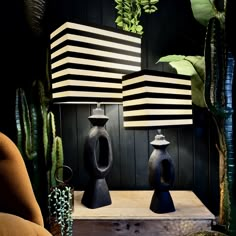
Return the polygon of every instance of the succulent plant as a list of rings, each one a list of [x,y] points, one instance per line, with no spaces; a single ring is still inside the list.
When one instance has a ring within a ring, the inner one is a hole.
[[[72,203],[71,205],[72,197],[72,190],[70,186],[62,185],[60,185],[53,188],[48,196],[49,219],[49,222],[51,222],[51,227],[52,227],[51,231],[55,233],[53,234],[64,236],[72,236],[72,226],[73,222],[72,215]]]

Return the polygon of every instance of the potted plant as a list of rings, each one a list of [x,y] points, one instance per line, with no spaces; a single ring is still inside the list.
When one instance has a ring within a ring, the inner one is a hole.
[[[74,202],[74,191],[73,187],[68,184],[68,183],[71,178],[73,173],[71,168],[68,166],[64,165],[56,169],[55,176],[55,178],[57,182],[56,186],[52,187],[50,190],[48,197],[49,220],[50,224],[50,231],[53,235],[68,236],[72,236],[72,226],[73,224],[72,213],[74,205],[73,200]],[[65,169],[65,168],[70,171],[70,177],[65,180],[59,179],[58,172],[59,174],[60,170]]]

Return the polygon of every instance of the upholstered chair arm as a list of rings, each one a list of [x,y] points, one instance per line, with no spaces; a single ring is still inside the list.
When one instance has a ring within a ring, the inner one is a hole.
[[[10,213],[23,218],[30,221],[42,226],[44,225],[42,214],[39,206],[36,200],[25,164],[21,154],[14,142],[4,134],[0,132],[0,212]]]

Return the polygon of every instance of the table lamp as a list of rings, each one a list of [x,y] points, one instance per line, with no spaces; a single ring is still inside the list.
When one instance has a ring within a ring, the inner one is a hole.
[[[89,208],[97,208],[111,204],[111,200],[108,187],[105,178],[111,169],[113,160],[112,154],[111,141],[108,133],[104,127],[109,118],[105,116],[104,111],[99,104],[118,104],[122,103],[122,76],[141,69],[141,37],[136,34],[113,28],[92,24],[86,24],[75,22],[65,22],[51,33],[50,38],[51,50],[51,73],[52,93],[53,103],[61,103],[98,104],[97,108],[93,110],[93,114],[88,117],[93,126],[89,132],[85,141],[84,152],[84,159],[85,167],[90,177],[88,185],[84,192],[82,199],[82,203]]]
[[[158,130],[157,134],[151,144],[154,148],[149,159],[149,183],[155,189],[151,200],[150,207],[151,210],[156,213],[165,213],[175,211],[175,207],[169,191],[173,184],[175,176],[174,166],[171,157],[165,148],[170,144],[161,133],[161,128],[188,125],[192,125],[192,109],[191,86],[191,77],[184,75],[161,72],[153,70],[141,70],[123,76],[122,80],[123,92],[123,105],[124,127],[130,129],[134,128],[147,129],[156,129]]]

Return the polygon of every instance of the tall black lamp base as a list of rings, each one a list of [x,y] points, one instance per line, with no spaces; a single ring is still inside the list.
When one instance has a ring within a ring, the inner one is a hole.
[[[169,191],[159,191],[155,190],[153,194],[150,206],[150,208],[153,212],[157,213],[161,213],[174,212],[175,210],[174,204],[170,194]]]
[[[97,108],[93,110],[93,115],[88,117],[93,126],[90,130],[86,139],[84,149],[84,159],[85,167],[87,171],[90,176],[89,182],[81,200],[81,203],[87,207],[92,209],[101,207],[106,206],[111,204],[111,199],[107,183],[105,179],[111,169],[113,161],[111,142],[109,135],[104,126],[108,119],[108,117],[104,115],[104,110],[100,108],[99,103]]]
[[[111,199],[109,191],[105,178],[101,178],[103,179],[97,179],[90,181],[90,182],[86,190],[85,191],[81,201],[83,205],[84,205],[89,208],[93,209],[109,205],[111,204]]]

